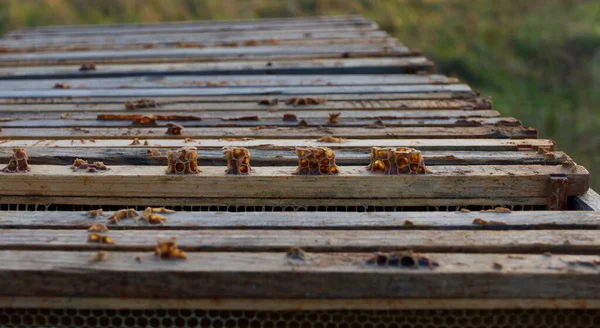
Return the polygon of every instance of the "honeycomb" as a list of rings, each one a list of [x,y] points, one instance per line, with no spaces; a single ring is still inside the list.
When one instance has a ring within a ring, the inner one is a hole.
[[[250,155],[249,151],[245,148],[239,147],[225,147],[224,150],[224,156],[227,161],[227,174],[233,174],[237,175],[242,174],[248,174],[251,172],[250,159]]]
[[[75,171],[82,169],[84,170],[88,169],[88,172],[97,172],[97,170],[101,170],[104,171],[109,170],[103,162],[95,162],[91,164],[88,163],[88,161],[81,159],[78,158],[74,160],[74,162],[71,168]]]
[[[167,152],[167,156],[168,164],[167,173],[189,174],[191,173],[193,174],[201,172],[197,165],[197,148],[193,147],[183,147],[177,150]]]
[[[150,115],[148,116],[144,116],[134,117],[131,122],[131,125],[138,126],[156,126],[158,125],[157,120],[158,118],[154,115]]]
[[[335,153],[330,148],[324,147],[309,147],[305,148],[296,148],[296,152],[299,162],[298,167],[294,172],[294,174],[305,175],[319,175],[317,174],[325,175],[338,174],[339,172],[337,165],[335,163]]]
[[[13,148],[13,154],[10,159],[8,165],[2,169],[3,172],[12,173],[22,172],[26,172],[30,170],[30,166],[28,164],[28,156],[23,148]]]
[[[600,326],[600,310],[572,310],[550,309],[512,310],[474,310],[470,309],[448,310],[350,310],[308,311],[272,311],[181,309],[161,309],[157,310],[125,309],[116,310],[106,309],[7,309],[0,309],[0,326],[5,327],[161,327],[169,328],[178,327],[274,328],[279,327],[309,328],[313,327],[332,328],[352,327],[361,328],[480,328],[591,328]]]
[[[182,133],[183,127],[183,126],[172,122],[168,122],[170,123],[167,123],[167,134],[175,135],[179,135]]]
[[[431,173],[431,171],[425,167],[423,156],[420,151],[412,148],[381,148],[373,147],[371,151],[370,163],[367,168],[372,172],[387,174],[422,174]]]

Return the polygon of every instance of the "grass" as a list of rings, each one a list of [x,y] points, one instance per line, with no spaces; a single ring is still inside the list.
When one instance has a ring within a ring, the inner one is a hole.
[[[494,107],[505,115],[520,118],[524,124],[538,128],[541,137],[554,139],[560,149],[564,150],[593,173],[600,171],[600,1],[566,0],[457,0],[451,1],[429,0],[301,0],[295,1],[273,0],[221,0],[191,1],[135,0],[125,1],[103,0],[0,0],[0,32],[27,26],[107,23],[124,22],[154,22],[172,20],[207,19],[234,19],[342,14],[361,14],[378,22],[382,28],[397,37],[408,46],[419,48],[437,63],[439,72],[458,77],[494,100]],[[595,179],[592,186],[600,190],[600,179]]]

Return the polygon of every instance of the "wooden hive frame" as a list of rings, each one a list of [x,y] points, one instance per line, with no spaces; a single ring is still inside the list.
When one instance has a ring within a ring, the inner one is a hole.
[[[0,163],[8,163],[15,148],[25,148],[31,168],[28,173],[0,173],[0,291],[0,308],[156,309],[171,308],[278,311],[282,310],[399,309],[599,308],[600,195],[589,189],[589,172],[517,119],[503,116],[485,99],[457,79],[434,73],[433,62],[379,30],[375,23],[358,16],[332,18],[141,25],[41,28],[11,32],[0,41]],[[371,147],[408,147],[420,150],[430,173],[423,175],[376,175],[367,170]],[[297,147],[328,147],[335,151],[339,175],[293,176]],[[167,152],[183,147],[196,147],[201,172],[191,175],[166,174]],[[222,147],[244,147],[252,154],[252,172],[247,175],[226,175]],[[116,210],[165,207],[177,210],[157,224],[127,217],[117,224],[106,221]],[[153,254],[158,236],[174,237],[188,258],[184,260],[157,260]],[[88,227],[105,223],[115,244],[87,243]],[[109,169],[101,172],[74,171],[69,168],[75,158],[104,162]],[[411,250],[428,261],[425,265],[393,264],[388,260]],[[180,135],[166,134],[169,121],[184,126]],[[150,118],[154,125],[132,125],[132,118]],[[87,210],[103,209],[107,216],[89,217]],[[89,262],[100,251],[108,253],[105,261]],[[304,105],[298,98],[327,100]],[[94,64],[95,70],[79,71],[81,64]],[[139,101],[140,108],[127,108],[123,103]]]

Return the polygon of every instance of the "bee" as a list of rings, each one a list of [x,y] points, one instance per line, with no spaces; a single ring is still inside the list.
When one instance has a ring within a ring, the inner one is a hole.
[[[108,218],[108,222],[116,224],[119,223],[121,219],[138,217],[139,213],[133,209],[121,209],[123,210],[119,210],[114,213]]]
[[[99,223],[95,224],[94,224],[87,230],[90,232],[108,232],[109,230],[106,226],[106,225]]]
[[[174,238],[168,239],[157,238],[157,246],[155,251],[155,255],[162,259],[169,258],[177,258],[186,259],[187,257],[186,253],[177,248],[176,242],[176,238],[172,237]]]

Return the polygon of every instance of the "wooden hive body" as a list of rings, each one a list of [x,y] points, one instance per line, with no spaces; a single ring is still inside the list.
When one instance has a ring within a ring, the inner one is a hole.
[[[412,327],[429,320],[450,326],[456,321],[470,327],[501,327],[505,320],[539,320],[561,325],[561,316],[578,316],[568,323],[583,325],[600,317],[600,234],[600,197],[589,188],[589,172],[517,119],[505,116],[460,80],[435,73],[432,61],[378,29],[375,23],[357,15],[252,21],[200,22],[142,25],[52,27],[13,31],[0,42],[0,163],[8,164],[18,148],[25,150],[29,171],[0,172],[0,325],[12,322],[74,326],[156,324],[166,326],[222,325],[243,327],[261,325],[373,325],[396,322]],[[294,174],[298,161],[296,149],[327,149],[336,155],[318,159],[330,174]],[[399,164],[380,174],[369,165],[373,147],[389,150]],[[173,237],[186,258],[159,258],[175,244],[157,246],[157,238]],[[75,158],[103,163],[103,170],[73,170]],[[99,242],[88,242],[89,228],[93,226]],[[182,159],[179,149],[195,150],[192,157]]]

